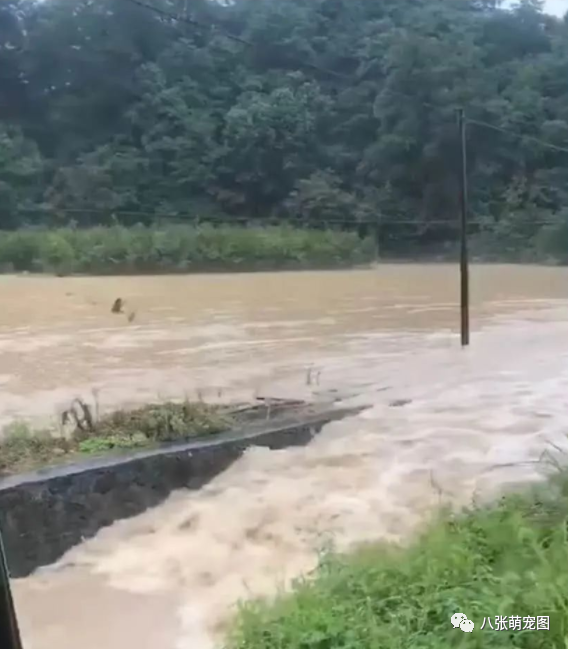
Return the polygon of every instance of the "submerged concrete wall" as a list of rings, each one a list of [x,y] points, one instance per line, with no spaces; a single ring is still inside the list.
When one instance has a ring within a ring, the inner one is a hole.
[[[198,489],[227,468],[251,446],[261,446],[276,449],[307,444],[325,424],[358,411],[333,409],[291,422],[282,422],[277,425],[249,426],[249,433],[239,432],[229,433],[204,442],[177,444],[150,451],[133,453],[125,457],[109,458],[12,477],[0,481],[0,529],[3,535],[11,577],[24,577],[39,567],[54,563],[69,549],[115,521],[136,515],[164,501],[172,491],[183,488]]]

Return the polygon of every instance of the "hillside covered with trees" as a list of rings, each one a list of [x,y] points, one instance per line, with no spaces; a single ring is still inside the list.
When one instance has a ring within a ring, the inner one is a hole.
[[[357,229],[357,224],[381,220],[383,237],[394,239],[410,230],[424,244],[455,238],[458,207],[457,177],[459,157],[455,108],[463,105],[470,120],[485,122],[505,131],[469,124],[470,197],[474,232],[483,240],[519,247],[568,245],[568,21],[544,15],[538,0],[525,0],[510,11],[495,0],[199,0],[4,0],[0,9],[0,229],[45,226],[154,223],[157,219],[191,222],[218,218],[227,223],[299,223],[317,227]],[[557,146],[545,147],[531,137]]]

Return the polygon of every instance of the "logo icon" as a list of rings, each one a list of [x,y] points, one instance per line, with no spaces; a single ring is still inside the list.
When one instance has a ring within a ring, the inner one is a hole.
[[[467,633],[471,633],[474,629],[474,623],[468,619],[466,615],[462,613],[455,613],[451,618],[451,623],[454,628],[460,628],[463,632]]]

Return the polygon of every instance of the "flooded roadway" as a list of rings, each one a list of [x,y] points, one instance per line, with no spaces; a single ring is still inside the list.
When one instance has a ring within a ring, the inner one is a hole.
[[[341,550],[364,540],[407,538],[444,500],[459,505],[492,495],[507,485],[538,478],[544,467],[543,452],[566,449],[566,394],[568,390],[568,269],[494,266],[476,267],[472,271],[473,343],[469,351],[459,349],[458,280],[455,267],[385,265],[369,271],[129,278],[0,278],[0,422],[20,417],[51,419],[74,397],[96,399],[103,410],[163,398],[202,397],[206,399],[338,394],[347,404],[371,406],[359,416],[329,426],[308,448],[273,452],[255,449],[199,493],[175,492],[165,504],[134,519],[116,524],[72,551],[56,566],[14,584],[26,649],[117,648],[209,649],[219,646],[225,621],[240,598],[269,593],[315,565],[318,549],[331,538]],[[124,298],[135,319],[109,313],[116,297]],[[411,401],[405,408],[389,407],[398,398]]]

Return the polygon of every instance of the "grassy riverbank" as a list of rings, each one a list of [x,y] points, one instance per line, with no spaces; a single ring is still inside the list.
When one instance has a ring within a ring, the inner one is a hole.
[[[477,510],[460,517],[448,517],[435,524],[409,548],[371,547],[346,557],[333,556],[324,558],[315,578],[298,583],[293,594],[279,597],[275,602],[257,602],[245,605],[239,615],[227,645],[231,649],[407,649],[452,649],[456,647],[475,647],[481,649],[566,649],[568,642],[568,478],[549,484],[545,490],[522,497],[508,497],[493,507]],[[464,613],[476,626],[470,634],[451,626],[450,619],[454,613]],[[536,623],[538,617],[549,617],[550,630],[522,629]],[[497,623],[495,616],[504,616],[507,628],[498,632]],[[490,618],[493,629],[487,624],[481,629],[484,618]]]
[[[179,441],[205,435],[218,433],[228,429],[234,421],[227,409],[198,402],[172,403],[149,405],[131,411],[118,411],[98,418],[87,404],[77,400],[63,415],[60,430],[33,430],[25,423],[17,422],[6,428],[0,441],[0,476],[7,475],[95,455],[140,448],[150,448],[164,442]]]
[[[185,272],[215,270],[242,270],[323,267],[344,267],[368,262],[373,259],[373,242],[369,239],[361,239],[356,234],[334,231],[296,229],[282,226],[277,227],[189,226],[180,225],[123,227],[116,226],[85,229],[64,228],[47,230],[34,229],[0,233],[0,272],[45,272],[63,274],[101,274]]]

